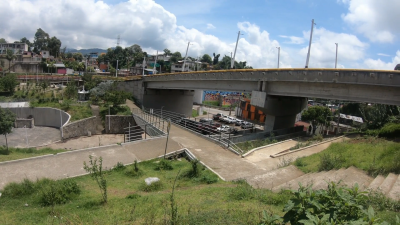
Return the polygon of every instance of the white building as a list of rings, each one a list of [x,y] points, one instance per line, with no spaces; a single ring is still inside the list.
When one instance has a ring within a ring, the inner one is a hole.
[[[28,51],[28,44],[22,43],[4,43],[0,44],[0,54],[6,54],[7,50],[12,50],[15,55],[22,55],[23,52]]]

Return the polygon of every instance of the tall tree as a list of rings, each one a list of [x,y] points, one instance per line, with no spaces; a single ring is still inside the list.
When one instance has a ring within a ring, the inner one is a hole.
[[[38,54],[43,50],[48,50],[49,34],[44,31],[40,28],[36,31],[34,38],[34,42],[33,44],[34,48],[34,52]]]
[[[212,59],[210,55],[206,54],[205,54],[202,56],[200,61],[203,62],[211,64],[212,63]]]
[[[172,54],[170,50],[169,49],[165,49],[163,50],[164,52],[164,56],[171,56]]]
[[[0,106],[0,135],[4,135],[6,140],[6,154],[9,154],[8,143],[7,138],[7,134],[11,133],[12,132],[12,128],[14,124],[16,118],[15,114],[10,111],[6,109],[2,109]]]
[[[29,48],[31,47],[33,47],[33,43],[30,42],[29,39],[26,38],[26,37],[22,37],[24,38],[21,38],[19,42],[22,43],[23,43],[27,44]],[[27,50],[29,51],[30,49]]]
[[[217,54],[217,56],[214,52],[213,54],[214,58],[213,61],[213,65],[214,65],[218,64],[219,60],[220,54]]]
[[[308,121],[312,124],[313,128],[313,129],[312,133],[316,134],[315,133],[317,126],[322,125],[332,120],[332,114],[329,108],[322,106],[312,106],[305,110],[304,110],[301,116],[301,119],[304,121]]]
[[[171,57],[170,60],[172,63],[176,63],[180,60],[182,60],[182,56],[180,52],[174,52]]]
[[[12,50],[7,50],[6,53],[6,58],[9,62],[9,72],[11,72],[11,61],[17,58],[16,57],[16,56]]]
[[[50,53],[50,55],[55,56],[53,57],[58,57],[60,54],[61,42],[58,38],[54,36],[55,37],[50,38],[48,41],[48,49]]]
[[[0,44],[4,43],[8,43],[7,42],[4,38],[0,38]]]
[[[0,86],[4,91],[8,91],[11,94],[13,94],[15,90],[15,88],[18,83],[15,75],[13,74],[7,74],[7,75],[1,78],[0,81]]]

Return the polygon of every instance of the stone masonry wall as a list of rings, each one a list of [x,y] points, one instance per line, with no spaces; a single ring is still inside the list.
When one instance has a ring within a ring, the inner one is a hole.
[[[88,131],[92,134],[96,134],[98,120],[99,119],[95,116],[92,117],[76,121],[68,124],[63,127],[63,139],[67,139],[77,137],[84,136],[88,136]]]
[[[108,134],[124,134],[125,132],[124,128],[130,127],[129,126],[129,122],[130,124],[130,126],[135,126],[137,125],[133,117],[134,116],[128,115],[130,116],[109,115],[106,115],[105,122],[105,132]],[[109,125],[110,122],[110,127]]]

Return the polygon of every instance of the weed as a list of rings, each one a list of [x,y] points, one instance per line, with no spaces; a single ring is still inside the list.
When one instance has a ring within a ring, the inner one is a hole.
[[[281,157],[283,158],[279,158],[279,164],[278,162],[277,168],[280,168],[288,166],[293,162],[293,158],[289,158]]]
[[[31,194],[35,192],[35,187],[34,183],[30,180],[26,178],[20,183],[13,182],[8,184],[4,187],[3,194],[4,196],[8,196],[13,197],[13,198],[26,196]]]
[[[164,188],[164,184],[160,181],[156,181],[158,182],[154,182],[149,185],[148,186],[145,182],[140,185],[139,188],[140,191],[149,192],[159,191],[160,190]]]
[[[325,154],[325,153],[320,156],[320,163],[318,169],[318,171],[328,171],[333,169],[337,169],[341,168],[345,161],[345,160],[342,155],[335,155],[333,156],[329,154]]]
[[[127,197],[126,195],[126,199],[137,199],[141,197],[141,195],[135,193],[133,194],[129,194]]]
[[[161,159],[156,165],[155,170],[173,170],[173,168],[171,162],[171,161],[165,159]]]
[[[255,198],[256,196],[256,190],[247,183],[242,183],[243,181],[241,180],[236,187],[233,188],[228,191],[228,195],[230,199],[235,200],[250,200]]]
[[[299,157],[298,159],[297,157],[294,163],[295,166],[299,167],[303,167],[307,166],[307,164],[304,159],[304,157]]]
[[[112,170],[117,171],[121,171],[125,169],[125,165],[123,163],[119,162],[117,162],[117,163],[113,168]]]

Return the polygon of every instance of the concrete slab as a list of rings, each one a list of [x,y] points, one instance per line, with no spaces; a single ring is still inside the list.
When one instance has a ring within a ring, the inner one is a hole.
[[[56,128],[46,127],[36,127],[32,128],[13,128],[12,132],[7,137],[8,145],[11,147],[17,147],[22,148],[38,146],[47,145],[61,140],[60,130]],[[5,135],[0,135],[0,146],[6,145]]]
[[[270,155],[276,154],[283,151],[288,149],[296,145],[298,142],[294,140],[290,140],[292,141],[287,141],[280,144],[275,145],[263,148],[253,152],[250,155],[246,156],[246,160],[247,160],[254,163],[254,162],[258,162],[262,160],[270,158]]]

